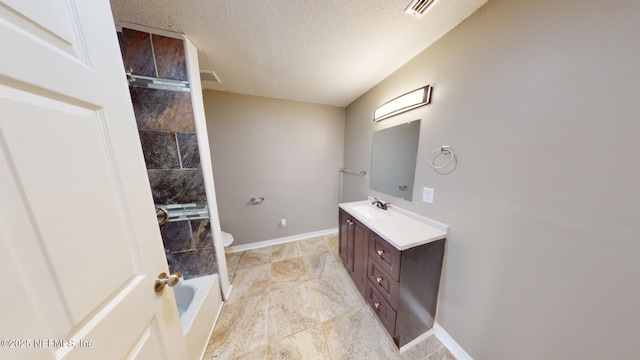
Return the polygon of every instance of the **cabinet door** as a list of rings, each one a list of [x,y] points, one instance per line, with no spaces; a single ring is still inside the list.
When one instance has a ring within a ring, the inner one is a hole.
[[[339,212],[339,256],[343,262],[345,266],[350,272],[353,271],[353,249],[352,222],[348,214],[341,210]]]
[[[353,272],[352,277],[357,287],[363,295],[364,294],[367,277],[367,259],[368,255],[367,251],[367,247],[369,232],[367,228],[362,224],[354,220],[354,225],[352,225],[354,233],[353,240]]]

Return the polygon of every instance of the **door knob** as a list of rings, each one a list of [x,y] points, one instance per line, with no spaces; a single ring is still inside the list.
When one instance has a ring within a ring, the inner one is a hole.
[[[155,282],[154,289],[156,293],[160,293],[164,290],[165,286],[174,287],[180,280],[181,276],[181,272],[176,272],[169,276],[166,272],[162,272],[158,277]]]

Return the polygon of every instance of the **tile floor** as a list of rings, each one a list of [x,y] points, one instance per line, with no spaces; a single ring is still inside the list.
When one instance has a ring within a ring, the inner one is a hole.
[[[399,359],[451,360],[455,359],[434,335],[400,355],[391,338],[360,295],[340,262],[337,252],[337,233],[239,253],[227,254],[229,275],[233,286],[231,297],[224,305],[203,359],[245,359],[249,360],[274,359],[311,359],[352,360]]]

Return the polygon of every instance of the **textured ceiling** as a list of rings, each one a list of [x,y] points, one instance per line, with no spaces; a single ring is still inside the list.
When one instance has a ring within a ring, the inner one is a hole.
[[[189,0],[176,1],[162,0],[110,0],[116,22],[127,22],[185,34],[198,49],[201,70],[214,70],[223,83],[203,82],[205,88],[244,94],[340,106],[345,107],[412,58],[471,14],[488,0],[435,0],[423,18],[415,18],[403,12],[411,0]]]

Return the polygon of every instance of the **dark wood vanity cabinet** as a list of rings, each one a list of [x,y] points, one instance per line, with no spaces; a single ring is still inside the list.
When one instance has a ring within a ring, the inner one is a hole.
[[[351,217],[347,213],[340,209],[339,214],[339,247],[338,252],[340,258],[349,272],[353,272],[353,229],[351,225],[352,221]]]
[[[357,220],[343,210],[339,210],[339,256],[343,262],[360,293],[364,295],[367,278],[367,261],[366,257],[369,234],[369,229]]]
[[[340,208],[339,247],[339,254],[354,282],[367,302],[371,307],[398,346],[402,346],[433,327],[436,312],[438,292],[446,239],[441,239],[401,251],[397,249]]]

